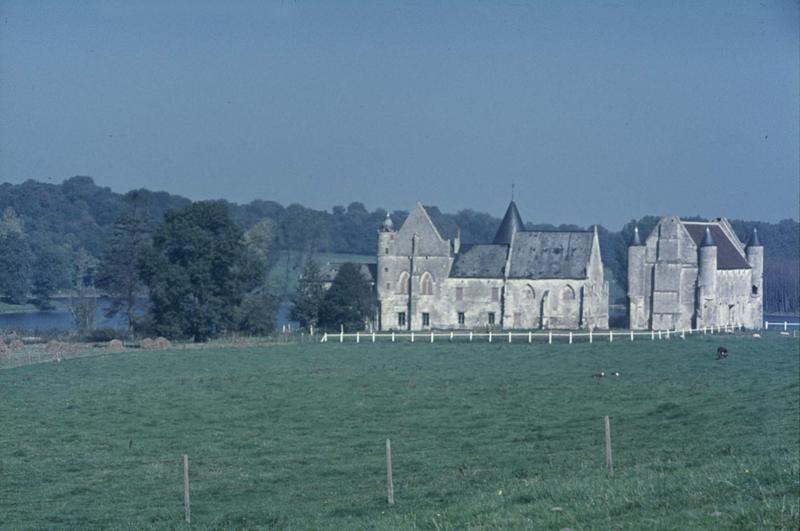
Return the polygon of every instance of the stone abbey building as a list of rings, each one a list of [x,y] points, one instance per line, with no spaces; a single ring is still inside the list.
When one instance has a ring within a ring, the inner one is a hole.
[[[628,249],[628,311],[630,328],[635,330],[648,329],[660,330],[714,327],[731,325],[759,329],[762,321],[763,279],[763,250],[755,228],[746,246],[739,240],[728,221],[721,218],[706,222],[683,221],[675,217],[664,217],[643,243],[637,229]]]
[[[605,281],[597,231],[526,231],[516,206],[512,200],[492,243],[461,246],[460,235],[445,240],[424,207],[418,203],[397,231],[388,215],[379,231],[376,268],[377,326],[378,330],[411,330],[473,328],[529,329],[550,328],[573,329],[608,328],[608,285]]]

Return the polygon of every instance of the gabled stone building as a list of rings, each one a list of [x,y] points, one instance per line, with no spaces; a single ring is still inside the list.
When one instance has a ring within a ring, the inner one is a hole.
[[[459,234],[445,240],[424,207],[419,202],[398,231],[388,215],[378,234],[377,273],[377,328],[381,330],[412,330],[491,327],[509,329],[565,328],[608,328],[608,285],[604,279],[597,231],[526,231],[515,203],[512,201],[492,243],[461,246]]]
[[[660,330],[742,325],[749,328],[760,328],[762,320],[763,280],[763,250],[755,228],[746,247],[736,236],[729,222],[724,217],[706,222],[683,221],[675,217],[666,217],[661,219],[646,241],[642,243],[637,228],[628,249],[628,311],[630,328],[636,330],[649,329]]]

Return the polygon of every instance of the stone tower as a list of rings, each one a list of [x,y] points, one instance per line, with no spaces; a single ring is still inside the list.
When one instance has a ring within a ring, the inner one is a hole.
[[[706,227],[705,234],[699,249],[697,295],[695,303],[696,327],[713,326],[717,321],[716,317],[717,273],[717,246],[708,227]]]
[[[646,247],[643,243],[640,236],[638,227],[634,227],[634,233],[628,247],[628,308],[629,328],[634,329],[643,329],[649,327],[647,310],[645,306],[645,302],[647,289],[645,268],[646,254]]]
[[[746,258],[751,267],[751,299],[754,304],[751,305],[752,311],[752,322],[758,324],[756,327],[760,329],[763,321],[763,277],[764,249],[760,242],[756,228],[754,227],[751,235],[746,247]]]

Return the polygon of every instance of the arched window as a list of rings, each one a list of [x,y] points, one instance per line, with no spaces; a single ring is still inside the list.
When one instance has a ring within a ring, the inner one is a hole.
[[[405,271],[400,274],[398,281],[397,292],[400,294],[408,294],[409,274]]]
[[[575,298],[575,293],[574,289],[570,286],[568,285],[563,288],[561,295],[562,300],[568,301],[576,299]]]
[[[532,286],[528,285],[525,289],[525,298],[528,300],[534,300],[535,298],[535,292]]]
[[[422,276],[420,289],[422,295],[433,295],[433,280],[431,275],[426,271]]]

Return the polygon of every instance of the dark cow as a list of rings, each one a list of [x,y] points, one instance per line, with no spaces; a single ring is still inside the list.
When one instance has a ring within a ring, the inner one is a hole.
[[[728,350],[724,347],[720,346],[717,350],[717,360],[723,359],[728,357]]]

